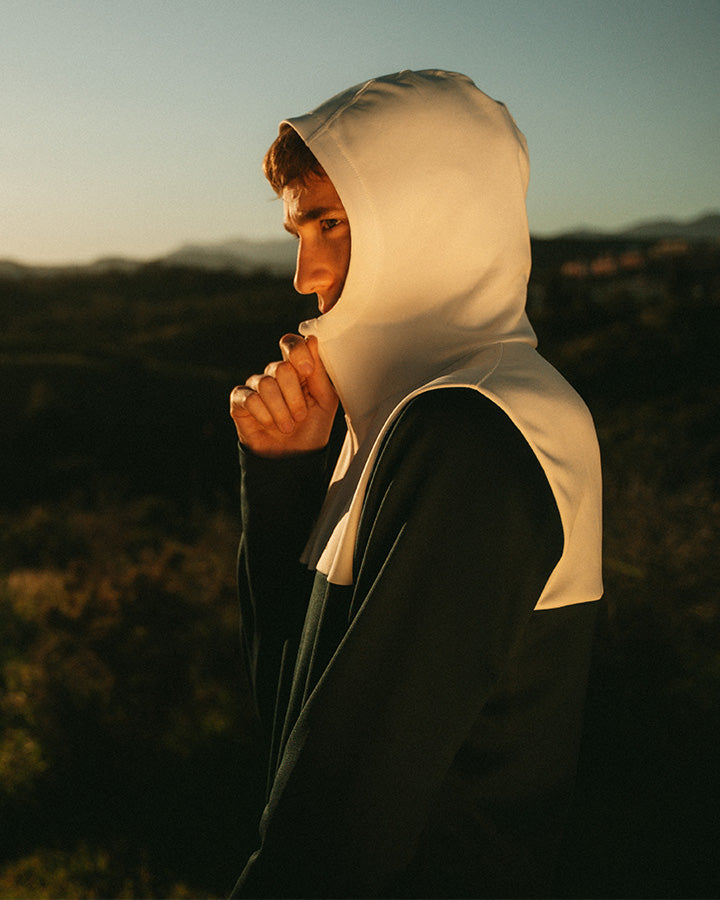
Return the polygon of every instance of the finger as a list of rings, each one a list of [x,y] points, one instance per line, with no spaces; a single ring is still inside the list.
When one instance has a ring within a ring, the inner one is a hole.
[[[256,399],[249,395],[245,401],[245,405],[266,428],[276,427],[285,434],[290,434],[294,429],[295,422],[286,402],[281,389],[276,379],[268,374],[252,375],[245,383],[256,395]]]
[[[308,407],[318,404],[324,409],[330,410],[336,405],[337,399],[334,389],[331,384],[319,356],[317,337],[311,336],[306,340],[299,335],[293,334],[287,334],[280,340],[280,346],[285,360],[291,363],[300,376],[306,401]]]
[[[244,434],[251,434],[260,430],[274,427],[274,420],[257,393],[248,386],[236,386],[230,394],[230,414],[239,429],[242,428]]]
[[[230,394],[230,415],[235,425],[238,437],[241,443],[250,446],[253,442],[253,438],[260,433],[264,433],[268,430],[247,407],[247,401],[255,394],[252,390],[244,386],[236,386]]]
[[[251,389],[246,386],[238,385],[231,390],[230,399],[230,414],[232,418],[240,417],[240,418],[252,415],[246,408],[246,401],[249,396],[254,393]]]
[[[272,362],[265,368],[265,374],[275,379],[291,414],[296,422],[304,420],[307,415],[307,403],[302,381],[297,371],[289,361]]]
[[[306,347],[313,360],[313,371],[307,380],[307,386],[314,400],[324,409],[336,408],[338,401],[337,393],[320,358],[318,339],[314,336],[309,336],[306,342]]]
[[[302,336],[295,334],[286,334],[280,340],[279,345],[282,353],[283,359],[291,363],[299,375],[301,379],[309,377],[313,372],[315,365],[315,361],[309,349],[305,340]]]

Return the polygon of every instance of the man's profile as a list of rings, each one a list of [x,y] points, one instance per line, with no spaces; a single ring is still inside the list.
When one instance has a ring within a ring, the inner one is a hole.
[[[265,159],[265,174],[283,202],[284,225],[299,240],[295,288],[317,295],[320,315],[281,340],[282,358],[233,391],[230,404],[242,451],[242,532],[238,571],[245,658],[268,743],[269,784],[258,849],[246,863],[234,892],[243,897],[429,897],[536,896],[549,894],[574,776],[600,573],[601,503],[599,454],[592,420],[581,398],[539,354],[525,307],[530,251],[525,204],[529,162],[525,140],[505,107],[483,94],[467,76],[436,70],[393,74],[350,88],[308,114],[284,122]],[[329,439],[340,406],[348,428],[338,456]]]

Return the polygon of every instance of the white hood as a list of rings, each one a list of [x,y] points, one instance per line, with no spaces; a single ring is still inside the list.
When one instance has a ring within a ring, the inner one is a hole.
[[[399,398],[489,342],[513,337],[534,344],[534,335],[523,311],[531,256],[525,206],[528,171],[526,144],[505,107],[480,92],[466,76],[443,72],[404,72],[371,81],[338,95],[308,115],[288,120],[321,162],[346,207],[351,228],[351,262],[341,299],[329,313],[304,325],[303,333],[318,336],[321,356],[356,432],[361,436],[367,419],[390,394]]]
[[[542,606],[596,599],[601,593],[599,574],[599,459],[592,421],[578,396],[534,350],[536,338],[525,314],[526,287],[530,269],[530,245],[525,206],[528,172],[527,143],[505,107],[482,93],[467,76],[443,71],[403,72],[370,81],[341,93],[305,116],[288,119],[325,169],[346,208],[351,230],[351,261],[341,298],[327,314],[302,324],[301,333],[318,337],[320,354],[339,395],[348,420],[349,433],[325,505],[304,558],[337,583],[352,583],[352,549],[367,478],[385,429],[406,401],[420,390],[458,385],[475,387],[502,407],[525,435],[544,468],[557,499],[566,533],[566,554],[571,551],[568,533],[577,528],[578,492],[584,493],[587,511],[581,531],[593,576],[573,599],[551,591]],[[562,451],[568,440],[581,442],[576,451]],[[592,498],[581,487],[588,478],[588,455]],[[547,396],[553,396],[553,410],[546,407]],[[549,422],[536,412],[554,416]]]

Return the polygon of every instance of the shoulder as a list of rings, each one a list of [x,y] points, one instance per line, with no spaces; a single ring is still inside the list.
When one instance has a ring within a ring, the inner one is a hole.
[[[436,464],[446,460],[451,464],[487,471],[488,464],[506,469],[541,469],[539,464],[525,437],[504,411],[482,393],[472,388],[452,387],[427,391],[413,398],[401,411],[389,429],[380,452],[380,458],[396,457],[407,458],[408,453],[428,456]]]
[[[404,495],[408,504],[426,504],[435,511],[450,504],[455,511],[467,505],[469,514],[482,508],[496,517],[503,512],[509,516],[517,516],[520,509],[538,521],[558,518],[557,505],[543,468],[523,435],[503,410],[478,391],[471,388],[454,387],[428,391],[412,399],[401,412],[388,432],[378,454],[370,481],[367,498],[370,509],[381,506],[389,495]]]
[[[413,398],[405,405],[398,417],[409,419],[431,412],[445,420],[451,420],[458,424],[465,421],[469,423],[488,416],[492,418],[498,413],[504,415],[497,405],[479,391],[471,387],[453,386],[426,390]]]
[[[363,549],[373,536],[386,553],[401,530],[419,534],[420,547],[445,547],[443,554],[449,559],[458,559],[459,547],[476,554],[484,547],[484,565],[491,566],[487,556],[496,556],[493,566],[506,560],[505,572],[520,564],[512,553],[536,554],[545,579],[562,552],[562,528],[555,498],[540,463],[525,438],[503,410],[474,388],[454,387],[428,391],[412,399],[397,417],[386,435],[375,462],[365,497],[358,536],[358,548]]]

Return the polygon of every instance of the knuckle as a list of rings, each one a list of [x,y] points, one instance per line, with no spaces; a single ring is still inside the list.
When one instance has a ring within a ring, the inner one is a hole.
[[[245,383],[245,387],[252,392],[261,393],[266,393],[269,384],[275,380],[271,377],[264,373],[250,376]]]
[[[280,342],[280,346],[284,359],[290,358],[304,352],[306,348],[305,340],[300,335],[288,334],[283,337]]]
[[[290,369],[290,364],[286,361],[275,361],[267,365],[264,371],[265,375],[275,379],[279,377],[284,377],[287,373],[289,367]]]
[[[295,379],[295,369],[289,361],[284,361],[277,364],[275,370],[275,377],[286,383],[289,380]]]
[[[249,391],[247,387],[238,385],[233,388],[230,394],[230,403],[231,409],[235,409],[241,406],[244,402]]]
[[[264,373],[264,374],[257,376],[257,380],[255,388],[256,392],[262,395],[263,394],[274,390],[276,386],[276,380],[272,375]]]
[[[301,343],[304,343],[304,339],[300,335],[292,333],[287,333],[281,337],[279,343],[281,347],[286,347],[290,349]]]

